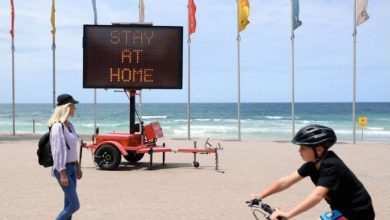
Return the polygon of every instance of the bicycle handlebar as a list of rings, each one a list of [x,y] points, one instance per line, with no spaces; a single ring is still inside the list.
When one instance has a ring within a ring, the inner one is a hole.
[[[265,203],[263,203],[261,199],[252,199],[254,200],[246,201],[249,207],[257,207],[263,210],[269,214],[270,215],[276,210],[269,205]],[[280,216],[276,219],[281,220],[289,220],[286,217]],[[269,219],[268,217],[267,219]]]

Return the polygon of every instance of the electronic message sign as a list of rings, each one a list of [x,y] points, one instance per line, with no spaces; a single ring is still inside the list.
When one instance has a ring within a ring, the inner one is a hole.
[[[83,48],[83,88],[116,88],[139,89],[182,89],[182,84],[183,41],[183,28],[175,26],[151,26],[129,25],[84,25]]]

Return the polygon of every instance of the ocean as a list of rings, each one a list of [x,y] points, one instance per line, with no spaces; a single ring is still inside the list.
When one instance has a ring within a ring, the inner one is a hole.
[[[291,103],[241,103],[241,139],[255,139],[290,140],[292,136],[291,113]],[[191,138],[201,138],[230,139],[234,140],[238,139],[237,108],[237,103],[192,103]],[[295,111],[296,115],[296,131],[303,126],[314,123],[325,125],[334,128],[340,141],[352,141],[352,103],[296,103]],[[144,103],[142,107],[142,118],[145,124],[156,121],[160,122],[165,137],[172,138],[187,138],[187,103],[172,104]],[[356,119],[361,116],[368,117],[368,126],[363,129],[356,125],[356,141],[383,141],[390,142],[390,102],[384,103],[356,103]],[[47,131],[46,124],[52,110],[52,104],[16,104],[16,133],[33,133],[34,128],[36,133],[43,133]],[[119,104],[97,104],[97,123],[101,133],[115,131],[129,131],[129,103]],[[75,124],[78,134],[94,134],[94,111],[93,104],[78,104],[76,114],[71,120]],[[12,104],[0,104],[0,133],[12,133]]]

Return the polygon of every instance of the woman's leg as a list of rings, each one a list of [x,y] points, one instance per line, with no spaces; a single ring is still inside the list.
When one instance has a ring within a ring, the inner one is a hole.
[[[64,204],[64,208],[61,212],[57,217],[56,219],[59,220],[70,220],[72,216],[72,214],[78,210],[80,206],[76,189],[76,166],[74,165],[67,165],[66,170],[67,175],[69,183],[68,187],[64,187],[60,184],[61,187],[64,192],[65,200]],[[59,183],[60,183],[59,179],[60,175],[57,171],[55,171],[55,175]]]

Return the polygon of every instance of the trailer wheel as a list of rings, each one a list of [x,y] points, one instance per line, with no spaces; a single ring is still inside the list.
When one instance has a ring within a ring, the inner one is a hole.
[[[199,162],[195,161],[194,160],[193,164],[195,168],[198,168],[200,166]]]
[[[119,165],[121,160],[121,156],[119,152],[113,145],[107,144],[103,144],[103,145],[99,147],[95,154],[95,161],[100,168],[100,169],[105,170],[115,170]]]
[[[144,157],[144,153],[136,153],[132,151],[128,151],[127,153],[129,154],[126,156],[124,156],[125,159],[131,163],[135,163],[139,161]]]

